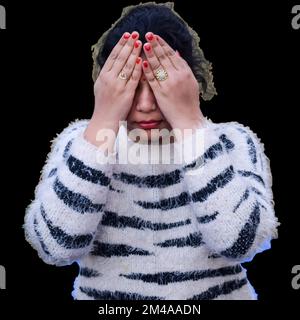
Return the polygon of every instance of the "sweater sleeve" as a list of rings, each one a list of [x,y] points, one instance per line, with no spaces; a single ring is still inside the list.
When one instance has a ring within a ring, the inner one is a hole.
[[[39,256],[46,263],[60,266],[70,264],[86,254],[90,251],[98,225],[102,217],[104,207],[106,200],[112,173],[112,166],[110,161],[114,158],[114,154],[110,154],[108,163],[102,160],[107,159],[102,151],[84,138],[83,134],[89,120],[75,120],[53,139],[45,164],[41,171],[40,179],[35,189],[34,198],[27,207],[23,226],[26,240],[36,249]]]
[[[264,145],[251,129],[237,122],[231,122],[217,124],[206,118],[203,126],[199,127],[196,132],[174,145],[177,153],[185,147],[183,173],[184,181],[199,230],[206,245],[214,254],[242,262],[252,260],[255,254],[270,248],[272,239],[277,238],[277,228],[280,224],[277,220],[274,210],[275,203],[273,199],[272,184],[272,178],[269,159],[264,152]]]

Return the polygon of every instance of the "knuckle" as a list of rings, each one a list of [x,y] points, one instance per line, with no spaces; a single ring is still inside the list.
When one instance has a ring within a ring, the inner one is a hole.
[[[180,86],[184,84],[185,83],[186,83],[187,78],[183,76],[184,77],[178,77],[178,79],[174,80],[174,86]]]
[[[133,43],[129,41],[128,41],[124,47],[128,49],[125,50],[128,51],[126,50],[131,51],[133,46]]]
[[[118,55],[116,59],[118,62],[122,62],[124,59],[122,55]]]
[[[102,82],[106,79],[106,76],[104,74],[103,69],[98,76],[97,80],[96,80],[95,84],[99,84],[97,83]]]
[[[159,70],[160,66],[160,63],[156,62],[153,64],[153,70],[155,70],[155,72]]]
[[[129,61],[126,63],[126,64],[124,69],[127,70],[132,70],[133,66],[133,63]]]
[[[155,78],[151,76],[151,77],[148,78],[148,81],[151,83],[153,83],[157,80]]]
[[[118,96],[123,95],[125,92],[124,85],[122,83],[118,82],[117,83],[116,85],[115,83],[114,89],[114,93]]]
[[[169,90],[174,88],[178,85],[176,84],[180,84],[180,81],[176,80],[172,80],[174,81],[167,81],[167,83],[165,85],[166,90],[169,91]]]
[[[134,72],[131,76],[131,80],[135,82],[138,80],[138,75]]]
[[[192,73],[187,70],[187,71],[184,72],[185,77],[187,80],[191,80],[193,77]]]
[[[161,88],[161,92],[162,96],[166,97],[164,98],[168,98],[168,97],[170,93],[169,92],[169,85],[165,84],[167,85],[165,85]]]
[[[171,57],[172,56],[176,55],[175,54],[175,51],[170,49],[167,49],[166,54]]]
[[[111,57],[112,60],[116,60],[116,59],[118,56],[117,52],[112,52]]]

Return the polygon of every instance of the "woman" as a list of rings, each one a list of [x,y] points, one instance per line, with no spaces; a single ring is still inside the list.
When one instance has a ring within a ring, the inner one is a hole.
[[[120,19],[104,34],[93,48],[94,66],[93,70],[95,105],[91,120],[75,120],[55,138],[35,192],[35,198],[27,208],[24,225],[26,238],[46,263],[60,266],[78,262],[81,271],[76,280],[72,294],[75,299],[163,300],[242,299],[257,299],[257,295],[248,280],[242,262],[251,260],[255,254],[269,248],[271,240],[277,237],[277,218],[275,217],[270,164],[260,140],[250,128],[236,122],[214,123],[202,115],[199,98],[210,99],[216,93],[212,80],[211,67],[198,46],[199,37],[174,10],[173,3],[159,4],[152,2],[125,8]],[[161,148],[170,147],[167,153],[173,161],[180,154],[185,156],[175,163],[149,160],[148,155],[160,156]],[[124,159],[124,153],[137,145],[147,147],[139,151],[139,162],[132,161],[134,157]],[[148,149],[148,145],[160,147]]]

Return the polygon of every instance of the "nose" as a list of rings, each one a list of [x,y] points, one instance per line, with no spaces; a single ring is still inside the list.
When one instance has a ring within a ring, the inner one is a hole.
[[[156,108],[156,100],[152,90],[149,84],[146,80],[142,78],[140,81],[140,85],[136,95],[136,110],[140,112],[147,113],[155,110]]]

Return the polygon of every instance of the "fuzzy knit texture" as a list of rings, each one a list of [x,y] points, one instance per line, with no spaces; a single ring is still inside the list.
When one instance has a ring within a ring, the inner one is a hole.
[[[183,163],[163,164],[100,163],[98,157],[104,154],[98,148],[85,139],[83,133],[88,123],[86,119],[73,121],[59,134],[54,138],[32,200],[26,209],[24,228],[26,239],[45,263],[60,266],[79,263],[80,271],[74,283],[73,298],[79,300],[191,300],[223,299],[254,300],[259,298],[249,281],[242,262],[249,261],[258,253],[271,247],[271,240],[277,238],[278,220],[275,216],[270,161],[265,153],[263,143],[250,128],[237,122],[215,123],[205,117],[205,124],[194,134],[173,144],[176,155],[182,148],[200,146],[195,153],[186,153]],[[114,157],[125,147],[122,143],[117,152],[110,157]]]

